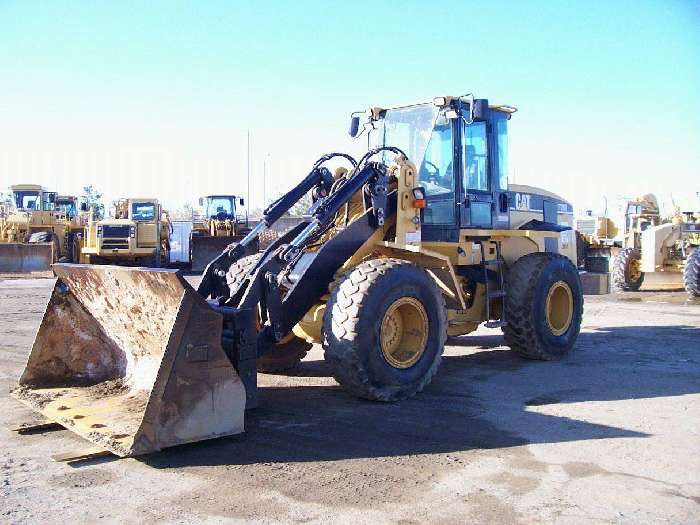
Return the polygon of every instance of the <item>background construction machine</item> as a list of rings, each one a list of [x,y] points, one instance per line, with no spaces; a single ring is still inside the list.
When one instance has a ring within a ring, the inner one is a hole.
[[[574,347],[580,328],[584,301],[577,268],[571,204],[549,192],[526,186],[507,186],[507,123],[516,109],[469,97],[438,97],[433,102],[369,111],[366,126],[372,148],[358,161],[343,152],[322,156],[297,186],[270,205],[259,223],[238,243],[229,247],[208,266],[196,291],[175,271],[55,264],[56,284],[15,396],[54,421],[121,456],[144,454],[172,445],[242,432],[244,409],[257,406],[257,366],[265,357],[280,369],[295,366],[313,341],[323,345],[326,360],[339,383],[352,394],[376,401],[399,401],[422,391],[437,372],[447,337],[468,334],[482,324],[503,330],[506,344],[526,359],[558,359]],[[259,254],[249,249],[256,239],[309,191],[314,199],[307,218]],[[352,117],[351,135],[359,135],[360,118]],[[332,173],[327,165],[338,160],[346,164]]]
[[[614,221],[605,214],[601,216],[594,216],[591,210],[588,210],[586,216],[576,219],[575,223],[577,248],[578,267],[588,271],[605,273],[609,272],[609,260],[614,257],[622,246],[622,240],[618,238],[619,230]]]
[[[11,201],[5,212],[5,217],[0,220],[0,271],[19,272],[26,272],[48,270],[51,264],[59,260],[70,262],[78,262],[73,239],[83,231],[83,223],[77,212],[77,200],[73,197],[66,197],[59,199],[56,192],[49,191],[39,185],[29,184],[11,185]],[[67,210],[67,199],[71,199],[71,212]]]
[[[192,270],[200,272],[230,244],[241,240],[249,231],[247,214],[244,218],[237,210],[237,205],[244,206],[244,199],[233,195],[212,195],[199,199],[199,207],[204,209],[203,214],[193,215],[193,224],[190,239],[190,261]]]
[[[655,273],[667,276],[672,284],[683,285],[691,297],[700,297],[700,218],[700,211],[681,212],[677,208],[670,219],[662,219],[656,198],[649,194],[628,203],[625,226],[624,247],[614,260],[612,271],[613,284],[618,291],[638,291],[644,280],[645,274]]]
[[[96,264],[115,264],[160,267],[166,266],[169,262],[171,225],[166,213],[162,209],[157,199],[147,198],[128,198],[116,202],[113,217],[97,221],[89,220],[81,251],[81,262]]]

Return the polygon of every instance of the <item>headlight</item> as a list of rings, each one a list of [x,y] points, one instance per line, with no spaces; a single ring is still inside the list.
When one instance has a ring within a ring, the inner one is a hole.
[[[136,237],[135,236],[136,229],[135,226],[131,226],[130,229],[130,237],[132,238]]]
[[[97,229],[97,236],[100,237],[102,236],[102,226],[98,226]]]

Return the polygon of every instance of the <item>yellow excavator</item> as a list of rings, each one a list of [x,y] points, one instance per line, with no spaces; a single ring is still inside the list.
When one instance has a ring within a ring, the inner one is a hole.
[[[325,359],[339,384],[355,396],[381,402],[397,402],[422,392],[436,376],[447,337],[468,334],[482,325],[503,331],[505,344],[525,359],[556,360],[573,350],[580,328],[584,302],[577,268],[571,204],[552,193],[529,186],[509,186],[507,174],[507,127],[515,108],[467,95],[396,107],[372,107],[367,113],[351,115],[351,136],[369,133],[370,149],[358,160],[345,153],[330,153],[318,159],[300,183],[265,209],[263,219],[239,242],[229,246],[208,265],[196,290],[175,270],[55,264],[57,281],[14,396],[51,420],[118,456],[141,455],[175,445],[243,432],[245,410],[257,406],[257,369],[262,359],[275,360],[278,369],[296,366],[312,342],[323,345]],[[305,219],[259,254],[249,247],[307,193],[314,200]],[[331,172],[330,163],[342,163]]]

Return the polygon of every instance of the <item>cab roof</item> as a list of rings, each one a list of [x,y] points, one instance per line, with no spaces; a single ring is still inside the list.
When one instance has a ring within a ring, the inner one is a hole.
[[[48,190],[41,185],[31,184],[19,184],[10,186],[11,191],[35,191],[48,192]]]

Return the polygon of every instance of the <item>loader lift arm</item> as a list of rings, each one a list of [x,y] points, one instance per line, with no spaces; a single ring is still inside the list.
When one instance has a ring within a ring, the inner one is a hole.
[[[307,193],[313,190],[312,196],[315,201],[324,197],[330,192],[333,182],[333,177],[329,170],[322,165],[334,157],[343,157],[350,161],[354,169],[357,165],[355,159],[349,155],[342,153],[331,153],[323,156],[315,162],[309,173],[297,186],[274,202],[264,210],[262,220],[242,239],[238,242],[230,245],[206,267],[197,290],[204,298],[227,296],[228,294],[224,287],[226,270],[236,261],[247,254],[247,246],[265,229],[270,227],[276,222],[295,204]]]
[[[373,155],[386,150],[402,155],[401,149],[382,147],[370,151],[347,178],[335,181],[328,195],[317,200],[310,218],[271,245],[235,290],[230,290],[230,297],[218,296],[208,302],[213,308],[224,315],[224,332],[234,336],[223,341],[224,348],[246,387],[247,407],[251,408],[257,405],[257,392],[256,359],[272,349],[275,343],[283,339],[327,290],[335,273],[349,257],[359,249],[396,209],[396,200],[393,193],[388,195],[387,190],[391,181],[384,163],[368,161]],[[305,247],[315,242],[334,224],[334,218],[359,190],[363,193],[364,213],[313,251],[304,251]],[[313,170],[302,183],[312,187],[311,182],[320,180]],[[221,265],[236,261],[230,256],[222,253]],[[283,204],[289,206],[292,198],[301,198],[298,191]],[[272,207],[278,210],[283,206],[281,199]],[[245,341],[255,340],[254,344],[242,344],[240,334]],[[282,294],[280,288],[283,281],[286,292]],[[232,257],[242,257],[242,252],[238,251]],[[260,316],[258,326],[256,319],[258,311]]]

